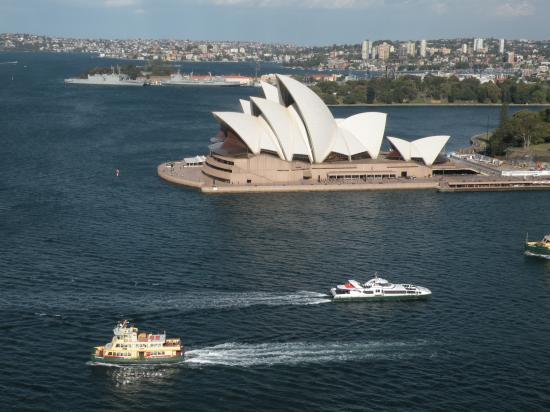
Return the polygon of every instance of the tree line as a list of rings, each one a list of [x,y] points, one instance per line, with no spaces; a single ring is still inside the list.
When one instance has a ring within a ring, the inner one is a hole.
[[[456,76],[447,78],[428,75],[423,80],[419,77],[413,76],[404,76],[396,79],[380,78],[343,82],[320,81],[311,88],[328,104],[382,104],[405,103],[492,103],[541,104],[550,103],[550,82],[543,82],[529,83],[510,79],[497,83],[490,82],[482,83],[477,78],[471,78],[460,81]]]
[[[145,66],[140,67],[131,64],[117,65],[114,69],[116,74],[120,69],[120,73],[127,75],[132,79],[136,79],[138,77],[144,76],[148,78],[151,76],[168,76],[176,71],[174,67],[167,63],[157,60],[154,60],[147,62]],[[107,67],[95,67],[85,72],[80,75],[81,78],[87,78],[88,75],[101,74],[109,74],[113,72],[113,66]]]
[[[533,112],[525,110],[519,111],[510,117],[508,111],[508,104],[503,104],[501,108],[500,119],[500,123],[497,129],[488,137],[488,150],[492,156],[504,155],[509,147],[521,147],[527,150],[533,145],[545,143],[550,143],[550,107],[538,112]]]

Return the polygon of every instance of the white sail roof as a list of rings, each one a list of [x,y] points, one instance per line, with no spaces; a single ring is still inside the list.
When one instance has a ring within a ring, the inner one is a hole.
[[[451,136],[431,136],[420,139],[414,141],[413,143],[416,148],[420,154],[426,165],[431,166],[437,158],[437,157],[441,152]]]
[[[251,109],[251,105],[250,101],[242,99],[239,100],[243,111],[243,113],[250,115],[252,114]]]
[[[264,81],[260,81],[260,84],[264,95],[266,99],[277,103],[280,103],[279,91],[277,87],[270,84]]]
[[[298,123],[299,117],[297,118],[290,113],[289,109],[279,104],[269,100],[255,97],[250,98],[272,129],[277,138],[283,153],[286,160],[291,161],[295,154],[308,156],[312,161],[312,156],[307,144],[307,137],[303,135]]]
[[[219,122],[226,125],[236,133],[254,154],[258,154],[263,150],[275,152],[281,157],[283,156],[282,152],[278,143],[277,139],[268,125],[262,118],[256,117],[242,113],[232,112],[214,112],[213,115],[217,118]]]
[[[450,136],[430,136],[410,142],[405,140],[393,137],[386,137],[394,149],[397,150],[403,159],[408,161],[414,158],[421,158],[427,166],[431,166],[434,162],[441,151],[442,151]]]
[[[342,120],[337,123],[339,127],[351,133],[363,145],[364,149],[369,154],[371,158],[376,159],[379,154],[383,138],[387,116],[386,113],[370,112],[368,113],[361,113]],[[353,153],[351,154],[356,154],[361,152]]]
[[[333,142],[336,139],[337,129],[336,123],[330,111],[318,95],[308,87],[293,79],[287,76],[281,75],[276,75],[279,82],[279,88],[283,89],[290,95],[296,106],[307,131],[310,145],[313,154],[314,162],[319,163],[323,162],[330,153]]]
[[[277,74],[278,88],[266,82],[260,82],[265,98],[253,97],[249,100],[240,100],[243,113],[218,112],[214,114],[219,121],[234,130],[253,153],[258,154],[263,150],[275,153],[283,160],[291,161],[296,155],[307,156],[312,163],[323,163],[332,152],[349,157],[366,152],[373,160],[379,156],[387,118],[387,114],[374,112],[357,114],[345,119],[335,119],[326,105],[310,88],[287,76]],[[407,160],[414,158],[422,158],[427,165],[431,165],[449,138],[448,136],[434,136],[411,142],[395,138],[389,138],[391,145]]]

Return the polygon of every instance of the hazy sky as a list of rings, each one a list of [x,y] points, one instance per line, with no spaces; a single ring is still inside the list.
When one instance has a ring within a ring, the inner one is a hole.
[[[550,39],[550,0],[0,0],[0,32],[28,32],[37,34],[82,37],[123,38],[164,38],[218,40],[247,40],[317,45],[337,43],[357,43],[364,39],[419,39],[423,38],[480,37]]]

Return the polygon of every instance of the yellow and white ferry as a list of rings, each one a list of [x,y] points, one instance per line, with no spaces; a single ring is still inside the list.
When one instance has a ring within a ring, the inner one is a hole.
[[[125,320],[118,323],[113,330],[114,335],[112,341],[103,346],[99,346],[95,347],[90,359],[94,362],[116,364],[162,364],[179,362],[183,360],[184,353],[184,349],[179,338],[174,338],[166,339],[166,332],[154,334],[145,332],[139,332],[137,327]]]

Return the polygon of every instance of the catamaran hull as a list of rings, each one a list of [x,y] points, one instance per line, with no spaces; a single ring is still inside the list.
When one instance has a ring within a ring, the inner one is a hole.
[[[365,301],[373,302],[388,301],[405,301],[424,300],[430,298],[431,295],[427,295],[407,296],[387,296],[365,297],[358,296],[348,297],[333,297],[333,302],[344,302]]]
[[[331,292],[333,302],[367,301],[377,302],[382,301],[399,301],[422,300],[427,299],[431,297],[431,293],[424,293],[416,295],[379,295],[375,296],[371,295],[364,295],[356,294],[352,295],[336,294],[332,289]]]
[[[548,257],[550,258],[550,249],[546,248],[547,247],[536,246],[526,245],[525,248],[525,254],[529,256],[533,256]]]
[[[166,358],[144,359],[133,359],[113,358],[109,358],[99,357],[92,354],[91,357],[91,361],[95,363],[111,364],[116,365],[155,365],[172,364],[182,362],[184,359],[184,355],[179,356],[175,357]]]

